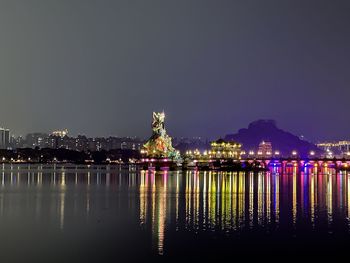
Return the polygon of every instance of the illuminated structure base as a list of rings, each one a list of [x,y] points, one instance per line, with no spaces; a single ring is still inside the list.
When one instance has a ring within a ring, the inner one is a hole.
[[[142,158],[140,164],[142,165],[142,169],[147,170],[147,169],[164,170],[177,170],[182,168],[182,162],[178,161],[176,161],[166,158]]]

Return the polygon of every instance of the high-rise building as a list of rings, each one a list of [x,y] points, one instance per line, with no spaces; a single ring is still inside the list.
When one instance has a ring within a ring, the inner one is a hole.
[[[36,147],[44,148],[47,147],[47,142],[48,134],[42,133],[30,133],[26,135],[24,145],[23,143],[23,147],[35,148]]]
[[[273,143],[269,142],[262,141],[259,145],[258,152],[258,156],[265,157],[271,157],[272,153],[272,144]]]
[[[5,149],[9,147],[10,145],[10,131],[9,129],[1,128],[0,129],[0,149]]]
[[[28,133],[24,138],[20,137],[13,137],[10,140],[10,145],[7,147],[13,147],[14,149],[21,148],[46,148],[57,149],[62,148],[71,150],[84,151],[97,151],[106,150],[106,151],[118,149],[129,150],[140,150],[143,144],[143,140],[135,137],[97,137],[89,138],[85,136],[80,135],[76,137],[69,137],[67,134],[63,137],[64,133],[47,134],[45,133]]]

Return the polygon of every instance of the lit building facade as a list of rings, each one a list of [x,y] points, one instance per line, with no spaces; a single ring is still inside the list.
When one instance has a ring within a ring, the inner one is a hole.
[[[334,142],[325,142],[319,143],[318,142],[317,147],[325,151],[326,158],[327,157],[332,157],[336,156],[341,157],[347,155],[345,156],[349,156],[350,154],[350,141],[344,140],[340,141]]]
[[[213,142],[211,142],[211,149],[207,154],[213,158],[224,158],[240,159],[241,155],[241,147],[242,145],[236,142],[232,141],[226,141],[222,139]]]
[[[222,139],[219,139],[219,140],[211,142],[210,146],[211,146],[210,150],[205,150],[202,154],[199,150],[189,151],[186,152],[185,156],[191,159],[205,160],[206,159],[233,159],[237,160],[241,159],[242,152],[241,147],[243,146],[239,143],[232,141],[226,141]]]
[[[271,157],[273,152],[272,151],[272,143],[270,142],[262,141],[259,145],[257,154],[258,156],[266,158],[267,157]]]
[[[19,148],[23,147],[36,148],[34,147],[45,148],[47,145],[47,139],[48,135],[44,133],[30,133],[26,135],[25,140],[21,143],[24,145],[19,145]]]
[[[349,152],[350,150],[350,141],[342,140],[344,141],[332,142],[326,142],[318,143],[317,146],[318,147],[326,151],[327,149],[329,150],[333,150],[335,149],[344,152]]]
[[[59,130],[53,131],[51,135],[59,137],[63,137],[62,138],[68,135],[68,130],[66,129],[62,129],[64,130]]]
[[[140,150],[144,141],[135,137],[98,137],[90,138],[83,135],[79,135],[76,137],[71,137],[67,136],[67,135],[63,137],[51,134],[41,133],[31,133],[27,134],[25,138],[19,137],[12,137],[11,147],[15,149],[18,148],[48,148],[55,149],[62,148],[70,150],[83,151],[97,151],[106,150],[106,151],[118,149],[129,150]]]

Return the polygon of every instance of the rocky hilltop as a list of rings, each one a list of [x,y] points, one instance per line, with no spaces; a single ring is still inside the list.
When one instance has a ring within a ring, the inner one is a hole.
[[[273,150],[279,150],[282,156],[289,156],[293,150],[296,150],[301,157],[307,157],[310,151],[314,151],[317,153],[321,153],[321,150],[316,147],[316,145],[304,140],[302,140],[297,136],[291,133],[278,128],[276,122],[273,120],[258,120],[249,124],[248,128],[240,129],[236,134],[230,134],[226,135],[225,140],[231,140],[239,142],[243,144],[243,149],[247,151],[252,150],[257,150],[258,146],[261,141],[268,141],[272,143]]]

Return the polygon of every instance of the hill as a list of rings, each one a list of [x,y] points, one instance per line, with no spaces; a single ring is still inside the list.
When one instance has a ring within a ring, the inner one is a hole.
[[[261,141],[268,141],[272,143],[273,150],[279,150],[282,156],[290,156],[292,151],[296,150],[301,157],[307,157],[310,151],[314,151],[318,154],[323,152],[313,144],[309,142],[302,140],[297,136],[292,134],[277,127],[275,120],[258,120],[249,124],[248,128],[241,129],[235,134],[230,134],[226,135],[225,140],[229,140],[236,141],[243,144],[243,149],[247,151],[252,150],[257,150],[258,146]]]

